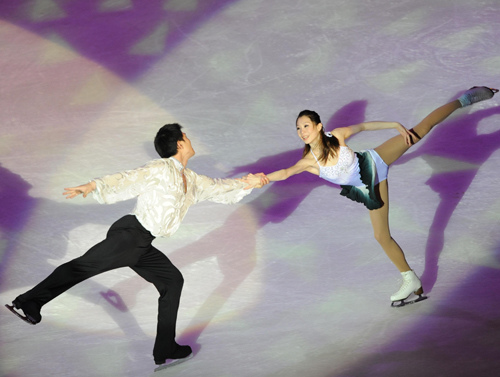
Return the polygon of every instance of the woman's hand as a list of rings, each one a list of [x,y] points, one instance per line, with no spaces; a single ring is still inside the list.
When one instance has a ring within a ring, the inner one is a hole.
[[[96,185],[94,181],[89,182],[89,183],[75,187],[69,188],[65,188],[63,193],[66,197],[66,199],[71,199],[81,194],[82,194],[85,199],[87,195],[96,189]]]
[[[261,187],[265,185],[270,183],[270,181],[266,174],[262,173],[257,173],[256,175],[260,177]]]
[[[401,124],[400,123],[396,123],[396,128],[400,133],[403,137],[406,145],[411,146],[414,144],[412,140],[412,136],[411,132],[407,129]]]

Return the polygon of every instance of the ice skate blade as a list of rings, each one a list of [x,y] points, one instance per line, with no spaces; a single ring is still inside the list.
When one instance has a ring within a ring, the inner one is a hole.
[[[160,371],[179,364],[184,362],[192,358],[193,357],[193,353],[191,353],[191,354],[184,358],[180,359],[173,359],[168,363],[163,364],[154,369],[154,372]]]
[[[17,312],[14,306],[12,305],[5,304],[5,308],[6,307],[14,314],[25,322],[32,325],[35,325],[36,323],[28,317],[24,316]]]
[[[391,307],[399,308],[407,305],[416,303],[427,299],[429,297],[421,295],[420,295],[416,298],[411,300],[407,300],[407,299],[395,301],[391,303]]]
[[[495,94],[496,93],[500,91],[498,89],[485,86],[474,86],[469,89],[470,90],[477,88],[486,88],[490,90]]]

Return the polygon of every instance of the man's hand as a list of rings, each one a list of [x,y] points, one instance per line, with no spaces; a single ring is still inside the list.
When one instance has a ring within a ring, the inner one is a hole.
[[[87,195],[96,189],[96,185],[94,181],[89,182],[89,183],[75,187],[69,188],[65,188],[63,193],[66,197],[66,199],[71,199],[81,194],[82,194],[85,199]]]

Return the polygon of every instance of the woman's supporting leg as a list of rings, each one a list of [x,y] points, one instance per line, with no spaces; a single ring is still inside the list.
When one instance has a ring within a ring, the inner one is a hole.
[[[400,272],[404,272],[410,270],[410,267],[407,262],[403,251],[401,248],[391,236],[389,226],[389,218],[388,214],[389,210],[388,189],[387,180],[383,180],[379,185],[380,196],[384,204],[381,208],[374,210],[370,210],[370,216],[375,238],[391,261],[397,267]]]
[[[432,128],[443,121],[457,109],[461,108],[461,104],[457,99],[436,109],[424,118],[423,120],[410,130],[414,136],[413,139],[414,144],[420,140],[432,130]],[[409,146],[405,144],[404,138],[399,135],[388,140],[376,148],[374,149],[389,166],[405,153],[409,148]]]
[[[388,184],[386,179],[379,184],[379,193],[384,204],[380,209],[370,211],[370,217],[376,239],[384,250],[386,254],[402,274],[403,282],[399,290],[390,297],[393,306],[402,306],[406,303],[404,301],[413,293],[420,296],[419,301],[423,299],[421,296],[423,292],[421,281],[410,267],[407,262],[403,251],[390,234],[388,214],[389,209],[388,190]],[[402,302],[398,305],[394,304],[399,301]]]

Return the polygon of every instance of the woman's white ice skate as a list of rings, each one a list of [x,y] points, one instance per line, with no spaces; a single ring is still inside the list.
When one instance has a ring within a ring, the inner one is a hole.
[[[412,269],[411,271],[402,272],[401,274],[403,278],[403,283],[401,287],[398,292],[391,296],[391,307],[400,307],[427,299],[427,297],[423,295],[423,290],[420,279],[419,279]],[[413,299],[407,300],[413,294],[419,296]]]

